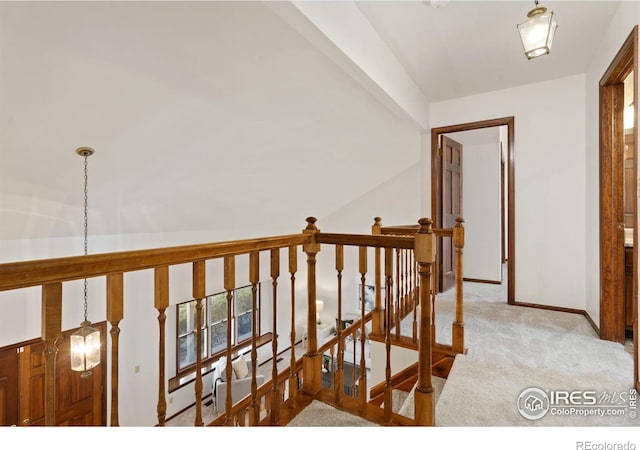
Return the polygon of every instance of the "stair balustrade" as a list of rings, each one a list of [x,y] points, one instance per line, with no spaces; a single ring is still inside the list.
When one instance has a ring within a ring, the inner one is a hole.
[[[194,426],[213,425],[239,426],[284,425],[313,398],[322,399],[341,408],[383,423],[394,423],[391,394],[393,388],[391,356],[395,344],[414,345],[418,353],[415,421],[400,421],[404,424],[435,425],[435,413],[432,382],[432,352],[445,350],[452,354],[464,352],[464,330],[462,308],[462,250],[464,243],[463,220],[459,219],[454,230],[433,230],[431,219],[420,219],[418,226],[382,227],[381,218],[376,218],[370,235],[323,233],[317,227],[315,218],[309,217],[305,228],[298,234],[205,244],[18,262],[0,264],[0,292],[39,286],[42,290],[42,339],[46,344],[45,397],[46,425],[55,425],[55,390],[56,341],[62,334],[63,283],[89,278],[106,278],[106,318],[110,326],[110,348],[102,353],[110,359],[109,426],[119,426],[120,334],[135,331],[126,325],[136,321],[134,316],[122,326],[126,302],[135,301],[124,296],[125,274],[150,269],[154,271],[153,289],[158,329],[158,336],[139,336],[140,339],[156,340],[158,368],[157,426],[165,426],[167,419],[167,365],[174,367],[173,355],[167,355],[166,316],[171,305],[170,290],[170,266],[191,264],[193,298],[196,302],[196,322],[203,324],[203,306],[212,277],[221,277],[227,299],[226,361],[235,357],[232,336],[233,290],[246,283],[236,277],[237,262],[248,260],[247,274],[252,293],[252,331],[250,341],[251,393],[242,399],[232,399],[231,389],[226,389],[226,398],[217,400],[223,407],[209,424],[203,421],[203,396],[202,327],[196,327],[196,356],[193,387],[195,411]],[[436,347],[435,336],[433,275],[436,252],[436,236],[452,236],[456,250],[456,306],[452,345]],[[332,311],[337,319],[335,335],[326,342],[318,342],[316,323],[316,302],[318,295],[318,265],[328,261],[322,253],[330,253],[329,248],[333,250],[336,288],[329,288],[326,275],[321,278],[324,299],[331,291]],[[384,342],[385,373],[383,409],[370,403],[374,388],[367,387],[367,343]],[[353,310],[353,293],[345,294],[345,273],[357,277],[358,304],[357,319],[342,327],[346,309]],[[271,355],[264,361],[259,360],[258,353],[260,328],[272,332]],[[270,285],[271,303],[258,305],[257,286],[261,283]],[[270,279],[261,281],[260,256],[268,254]],[[265,383],[258,387],[256,379],[258,369],[272,372]],[[222,262],[222,273],[213,275],[207,269],[212,260]],[[374,288],[373,308],[369,311],[365,301],[367,290],[372,284]],[[295,332],[304,318],[306,341]],[[403,336],[401,324],[411,318],[408,336]],[[306,267],[298,268],[298,254],[306,254]],[[288,267],[289,277],[280,277],[282,264]],[[306,272],[306,285],[298,281],[300,271]],[[302,342],[306,346],[301,358],[296,353]],[[285,359],[279,355],[288,351],[288,362],[278,365]],[[228,364],[227,382],[231,382],[231,368]],[[268,311],[269,324],[262,318]],[[345,353],[354,355],[346,362]]]

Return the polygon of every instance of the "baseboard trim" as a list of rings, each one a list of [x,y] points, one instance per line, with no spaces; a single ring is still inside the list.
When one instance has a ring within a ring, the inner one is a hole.
[[[586,310],[582,312],[583,313],[585,317],[590,324],[599,338],[600,335],[600,330],[598,326],[597,326],[595,322]]]
[[[594,330],[598,337],[600,336],[600,332],[599,328],[593,320],[586,310],[554,306],[550,305],[545,305],[523,302],[517,302],[510,303],[514,306],[527,307],[546,310],[569,313],[576,314],[584,316]]]
[[[529,307],[538,309],[542,309],[560,312],[564,312],[569,313],[584,315],[586,311],[572,308],[561,307],[550,305],[546,305],[531,303],[515,301],[513,304],[514,306]]]
[[[488,280],[469,278],[463,278],[463,281],[470,282],[480,283],[489,284],[501,285],[502,281]]]

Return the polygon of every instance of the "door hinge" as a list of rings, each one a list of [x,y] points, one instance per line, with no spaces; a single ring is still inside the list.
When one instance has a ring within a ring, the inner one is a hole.
[[[16,350],[17,353],[20,354],[18,353],[23,353],[24,351],[24,347],[18,347]]]

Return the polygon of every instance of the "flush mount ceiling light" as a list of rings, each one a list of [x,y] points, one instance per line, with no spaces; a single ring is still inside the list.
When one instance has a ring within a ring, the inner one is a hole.
[[[535,0],[535,8],[529,11],[527,20],[517,25],[524,49],[525,55],[529,60],[543,55],[549,54],[554,36],[557,26],[557,22],[553,12],[548,12],[547,8],[538,6],[538,0]]]

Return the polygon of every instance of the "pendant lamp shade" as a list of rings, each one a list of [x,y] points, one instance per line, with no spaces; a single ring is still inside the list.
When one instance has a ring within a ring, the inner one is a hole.
[[[549,54],[552,46],[553,40],[557,27],[557,21],[553,12],[547,11],[547,8],[537,6],[538,2],[536,1],[536,7],[529,12],[527,20],[517,25],[526,56],[529,60],[544,55]]]
[[[73,371],[81,371],[83,378],[91,374],[90,370],[97,366],[100,362],[100,331],[92,327],[90,322],[86,321],[81,324],[81,328],[71,335],[71,367]]]

